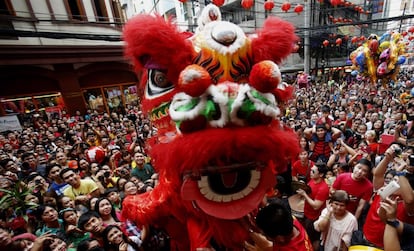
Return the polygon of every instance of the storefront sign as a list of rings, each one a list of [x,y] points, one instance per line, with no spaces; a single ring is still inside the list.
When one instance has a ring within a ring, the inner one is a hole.
[[[11,131],[17,131],[15,130],[21,131],[22,129],[21,125],[16,115],[11,115],[9,116],[4,116],[0,117],[0,132]]]

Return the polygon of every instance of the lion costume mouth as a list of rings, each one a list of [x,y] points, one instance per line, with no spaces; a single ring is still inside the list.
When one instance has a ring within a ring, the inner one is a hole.
[[[191,200],[206,213],[212,216],[223,219],[238,219],[251,212],[262,200],[267,188],[274,186],[275,182],[274,175],[269,168],[259,162],[248,162],[246,163],[216,166],[210,166],[198,171],[189,171],[185,173],[184,180],[181,191],[182,198],[186,200]]]

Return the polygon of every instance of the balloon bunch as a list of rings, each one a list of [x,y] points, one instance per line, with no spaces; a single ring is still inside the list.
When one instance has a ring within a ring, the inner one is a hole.
[[[405,63],[406,59],[404,55],[405,51],[405,43],[401,34],[396,32],[386,32],[380,37],[374,34],[371,34],[364,43],[357,48],[357,49],[350,53],[350,59],[353,65],[352,66],[353,71],[350,73],[354,76],[359,74],[364,75],[370,78],[372,84],[376,84],[377,80],[381,79],[383,83],[388,83],[390,79],[395,81],[399,71],[399,66]]]

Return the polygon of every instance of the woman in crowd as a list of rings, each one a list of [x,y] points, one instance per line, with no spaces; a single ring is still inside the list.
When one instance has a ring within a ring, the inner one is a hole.
[[[321,232],[321,250],[338,251],[347,251],[349,246],[350,246],[352,234],[358,227],[357,220],[353,214],[346,210],[346,206],[349,201],[349,196],[344,190],[336,190],[332,195],[329,203],[325,209],[323,209],[321,214],[318,219],[314,223],[315,230]]]
[[[120,227],[115,225],[111,225],[106,227],[103,233],[104,249],[107,251],[139,251],[142,243],[140,236],[129,236],[129,237],[123,233]]]

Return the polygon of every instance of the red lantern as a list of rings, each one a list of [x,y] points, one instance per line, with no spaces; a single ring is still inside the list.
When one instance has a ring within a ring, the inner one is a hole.
[[[300,14],[303,10],[304,9],[303,5],[299,4],[297,4],[294,9],[294,12],[298,14]]]
[[[324,40],[322,44],[323,44],[324,47],[327,47],[329,45],[329,41],[328,40]]]
[[[351,43],[356,43],[358,41],[358,37],[354,36],[353,38],[352,36]]]
[[[410,41],[412,41],[414,38],[413,36],[411,36],[407,39]]]
[[[404,38],[408,33],[407,31],[406,31],[402,31],[402,33],[401,33]]]
[[[281,7],[281,10],[285,12],[286,12],[291,8],[291,4],[288,2],[284,2]]]
[[[413,27],[411,27],[407,30],[411,33],[413,33],[414,31],[414,25]]]
[[[342,43],[342,39],[341,38],[337,38],[335,42],[337,46],[340,46]]]
[[[362,36],[358,39],[361,41],[365,41],[366,40],[365,36]]]
[[[264,9],[267,11],[271,11],[274,7],[275,4],[274,4],[273,0],[267,0],[264,4]]]
[[[253,6],[254,2],[253,0],[242,0],[241,2],[241,6],[245,9],[249,9]]]
[[[219,7],[220,7],[224,4],[225,0],[212,0],[213,4],[214,4]]]
[[[341,3],[341,1],[339,0],[331,0],[331,5],[335,7]]]

